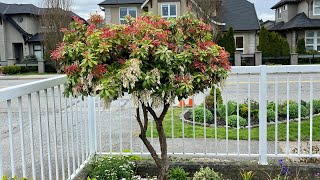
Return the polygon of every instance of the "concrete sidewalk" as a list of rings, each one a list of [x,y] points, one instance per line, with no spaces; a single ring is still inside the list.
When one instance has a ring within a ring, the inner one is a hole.
[[[31,80],[35,79],[33,80],[45,79],[54,77],[63,75],[61,74],[43,74],[35,75],[37,74],[33,75],[6,75],[0,74],[0,80]]]

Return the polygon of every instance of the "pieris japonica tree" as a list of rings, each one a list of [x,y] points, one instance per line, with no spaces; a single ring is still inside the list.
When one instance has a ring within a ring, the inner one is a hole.
[[[164,118],[175,97],[182,99],[202,91],[223,80],[227,77],[230,67],[228,59],[229,53],[212,41],[211,27],[196,18],[190,12],[175,19],[166,20],[158,16],[146,14],[134,19],[127,16],[127,25],[106,25],[101,27],[102,18],[94,14],[90,19],[87,27],[82,20],[75,17],[69,28],[61,29],[64,33],[64,39],[50,55],[59,62],[67,75],[65,94],[69,96],[98,96],[105,101],[106,106],[127,92],[134,97],[136,118],[141,130],[139,137],[149,151],[159,170],[159,179],[166,179],[169,166],[169,162],[167,154],[167,143],[163,123]],[[160,156],[146,136],[149,122],[148,116],[149,112],[155,121],[160,145]],[[156,113],[155,108],[161,108],[161,113]]]

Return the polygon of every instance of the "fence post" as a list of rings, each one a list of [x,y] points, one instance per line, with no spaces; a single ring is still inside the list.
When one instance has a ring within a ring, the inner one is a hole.
[[[268,84],[267,79],[267,66],[265,65],[261,65],[260,68],[259,90],[259,164],[263,165],[267,165],[268,164],[267,159],[267,88]]]
[[[89,147],[90,155],[92,155],[96,153],[96,127],[95,110],[95,97],[89,96],[88,97],[88,123],[89,141]]]
[[[256,51],[255,54],[255,66],[259,66],[262,65],[262,52],[260,51]]]
[[[234,58],[235,66],[241,66],[241,53],[237,51],[234,53]]]
[[[290,58],[290,65],[298,65],[298,54],[296,53],[291,53]]]

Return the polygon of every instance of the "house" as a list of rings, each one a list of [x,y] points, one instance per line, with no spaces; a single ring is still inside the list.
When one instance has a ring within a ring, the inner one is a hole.
[[[271,20],[264,21],[260,20],[260,26],[266,28],[267,30],[273,27],[275,23],[275,21],[271,21]]]
[[[31,55],[35,55],[37,60],[39,61],[43,60],[43,52],[44,48],[42,44],[43,37],[42,33],[45,27],[41,27],[40,23],[40,19],[41,15],[45,12],[45,8],[40,8],[31,4],[12,4],[0,3],[0,66],[8,65],[19,64],[25,56]],[[70,17],[74,15],[78,16],[72,12],[71,12]]]
[[[290,45],[291,52],[295,54],[297,46],[297,41],[300,39],[305,39],[306,49],[309,50],[313,50],[320,51],[320,0],[281,0],[270,9],[275,9],[275,20],[276,22],[274,26],[269,29],[270,31],[274,31],[278,32],[283,35],[287,38]]]
[[[221,3],[221,18],[219,15],[219,20],[215,20],[215,17],[212,18],[212,22],[219,26],[222,31],[227,31],[229,27],[233,27],[235,34],[236,45],[237,51],[246,54],[253,54],[256,50],[258,39],[257,32],[260,28],[259,23],[255,9],[253,4],[246,0],[223,0]],[[135,18],[145,12],[151,12],[160,15],[165,18],[174,18],[183,14],[187,12],[187,8],[189,4],[194,5],[196,2],[193,0],[106,0],[98,4],[105,13],[105,17],[106,23],[119,24],[125,23],[125,16],[130,15]],[[212,11],[214,12],[217,10],[213,9]]]

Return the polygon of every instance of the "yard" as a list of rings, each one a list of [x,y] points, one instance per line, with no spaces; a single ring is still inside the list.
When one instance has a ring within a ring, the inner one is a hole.
[[[185,123],[184,126],[184,137],[186,138],[193,138],[195,134],[195,137],[196,138],[204,138],[204,131],[206,131],[206,138],[215,138],[215,127],[204,127],[197,125],[195,127],[195,133],[194,133],[193,129],[193,125]],[[183,127],[182,121],[180,117],[182,110],[179,108],[174,108],[173,112],[174,134],[174,138],[179,138],[183,137],[182,131]],[[301,120],[301,141],[310,141],[310,123],[309,119]],[[171,109],[166,116],[163,123],[165,128],[166,136],[171,139],[172,135],[172,128]],[[318,116],[313,119],[313,141],[320,141],[320,116]],[[294,141],[298,140],[298,122],[290,122],[289,129],[289,137],[290,141]],[[282,123],[278,125],[278,141],[286,141],[287,123]],[[267,132],[267,136],[269,142],[275,140],[275,125],[268,125]],[[226,139],[226,127],[217,127],[217,139]],[[248,128],[240,128],[239,131],[239,140],[248,140]],[[233,140],[237,139],[237,128],[228,128],[228,139]],[[259,129],[260,128],[256,127],[251,129],[251,140],[259,140]],[[153,137],[157,137],[157,133],[156,131],[155,124],[153,124]],[[148,128],[147,136],[151,138],[151,128]]]

